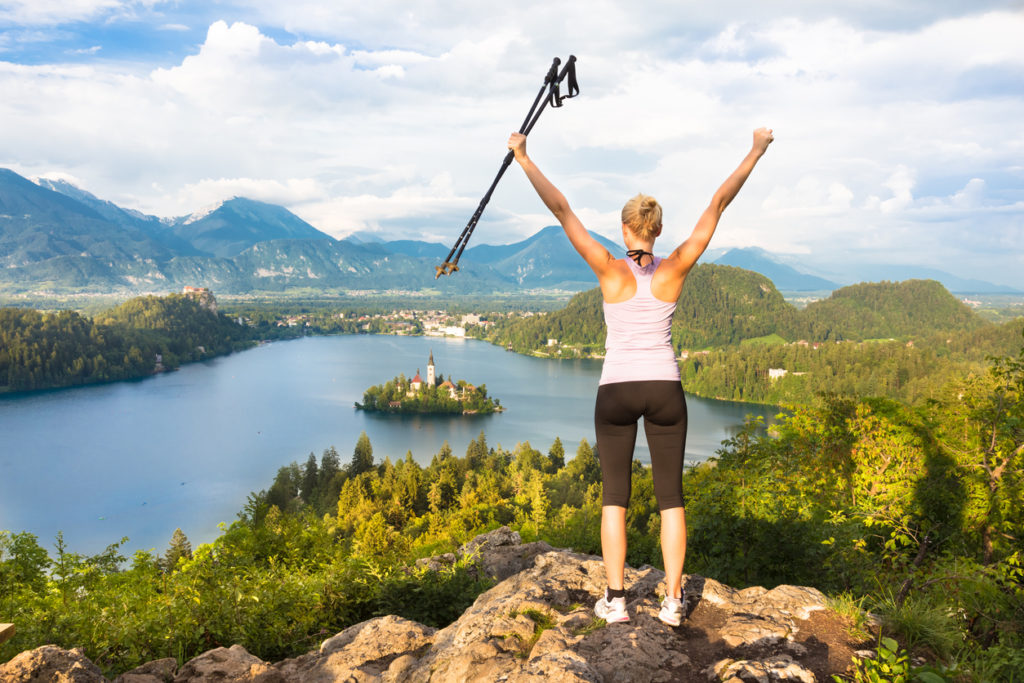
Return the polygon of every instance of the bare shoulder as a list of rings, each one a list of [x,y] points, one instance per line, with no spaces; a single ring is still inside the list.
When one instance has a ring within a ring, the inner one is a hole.
[[[611,303],[618,303],[630,299],[636,292],[636,280],[624,259],[614,259],[609,261],[605,270],[599,277],[599,283],[604,301]]]
[[[654,274],[651,281],[651,292],[657,299],[668,302],[678,300],[684,281],[690,269],[679,256],[678,249],[671,255],[663,259]]]

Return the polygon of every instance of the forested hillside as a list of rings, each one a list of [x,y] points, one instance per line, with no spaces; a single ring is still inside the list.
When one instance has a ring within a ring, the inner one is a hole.
[[[733,345],[747,339],[778,333],[792,325],[797,313],[796,309],[787,303],[769,279],[752,271],[730,266],[705,264],[696,266],[688,275],[676,309],[672,330],[673,345],[677,351]]]
[[[1019,347],[1024,320],[999,325],[989,324],[968,333],[950,334],[934,333],[920,342],[880,341],[778,344],[748,344],[690,356],[680,365],[683,382],[687,390],[702,396],[775,405],[807,403],[815,396],[827,393],[857,397],[884,396],[915,405],[936,397],[943,386],[958,374],[982,372],[989,356],[1007,354]]]
[[[883,282],[848,286],[800,311],[786,302],[769,280],[755,273],[733,267],[701,264],[690,272],[672,323],[673,347],[682,360],[683,382],[688,390],[702,396],[772,404],[809,402],[823,391],[856,397],[885,396],[916,404],[930,397],[955,374],[982,368],[990,355],[1005,355],[1017,348],[1022,324],[1019,320],[997,325],[985,321],[934,281]],[[499,319],[489,332],[478,328],[472,333],[520,352],[567,357],[602,355],[605,334],[600,291],[596,289],[576,295],[563,310],[535,316]],[[548,346],[548,339],[558,340],[556,346]]]
[[[728,266],[701,264],[694,268],[688,277],[677,307],[672,329],[673,344],[677,351],[722,346],[738,343],[744,339],[768,335],[793,326],[797,310],[788,304],[767,278],[754,272]],[[529,318],[501,321],[487,335],[488,340],[521,352],[545,348],[548,339],[557,339],[560,344],[579,347],[583,351],[603,353],[605,331],[600,290],[596,288],[574,296],[564,309]]]
[[[227,353],[251,343],[252,331],[212,311],[194,297],[175,294],[164,297],[147,296],[131,300],[93,320],[75,312],[43,313],[28,309],[0,308],[0,392],[26,391],[142,377],[158,370],[175,368],[181,363]]]
[[[939,332],[949,335],[957,335],[984,327],[986,322],[948,292],[940,283],[933,280],[909,280],[902,282],[863,283],[838,289],[827,299],[811,303],[795,317],[793,326],[779,332],[788,339],[805,339],[813,341],[859,340],[880,338],[919,339],[929,334]]]

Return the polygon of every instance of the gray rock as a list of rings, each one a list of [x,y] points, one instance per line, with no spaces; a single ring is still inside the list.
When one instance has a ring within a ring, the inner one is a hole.
[[[186,662],[177,673],[173,683],[205,683],[214,681],[226,683],[240,681],[252,681],[258,676],[270,670],[270,665],[251,654],[243,646],[235,644],[228,648],[221,647],[206,652]]]
[[[814,588],[783,585],[770,590],[758,586],[738,591],[711,579],[704,579],[700,598],[730,614],[721,630],[721,637],[732,647],[747,645],[764,645],[792,640],[799,630],[797,622],[807,620],[812,612],[826,609],[826,597]]]
[[[532,566],[537,556],[555,550],[547,542],[539,541],[517,546],[500,546],[496,547],[484,546],[478,562],[487,576],[498,581],[502,581]]]
[[[273,677],[269,674],[259,679],[260,683],[271,683],[277,681],[284,683],[330,683],[336,681],[383,681],[388,676],[397,682],[415,662],[418,654],[431,645],[435,629],[397,616],[386,616],[359,623],[324,641],[318,651],[274,665]]]
[[[472,555],[484,547],[491,549],[504,546],[518,546],[522,544],[520,534],[506,526],[503,526],[490,532],[476,536],[458,549],[458,556]]]
[[[45,645],[33,650],[22,652],[0,667],[0,681],[7,683],[34,683],[38,682],[55,683],[109,683],[99,668],[86,657],[81,649],[77,648],[66,650],[53,645]]]
[[[445,553],[440,555],[427,558],[423,558],[416,560],[415,565],[418,569],[425,567],[432,571],[439,571],[454,564],[458,559],[454,553]]]
[[[391,662],[384,674],[383,679],[386,683],[398,683],[407,679],[408,671],[412,669],[418,660],[414,655],[401,655]]]
[[[423,558],[416,561],[416,567],[439,571],[452,565],[461,558],[470,558],[486,576],[497,581],[502,581],[532,566],[535,558],[541,554],[555,550],[550,544],[542,541],[522,544],[519,533],[504,526],[490,532],[478,535],[463,545],[454,553],[446,553],[428,558]]]
[[[781,642],[790,638],[796,633],[796,626],[792,620],[781,614],[768,612],[767,614],[759,615],[747,613],[736,613],[730,616],[721,628],[720,635],[725,642],[731,647],[767,645]]]
[[[124,673],[115,679],[114,683],[171,683],[174,679],[177,668],[177,660],[173,658],[166,658],[152,661]]]
[[[817,683],[814,673],[785,655],[761,660],[736,660],[728,659],[720,661],[708,668],[706,672],[710,681],[719,681],[726,683],[755,682],[760,683],[774,683],[778,681],[798,681],[802,683]]]

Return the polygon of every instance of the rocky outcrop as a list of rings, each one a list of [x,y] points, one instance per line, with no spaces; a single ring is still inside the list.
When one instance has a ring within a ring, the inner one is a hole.
[[[163,659],[119,676],[118,683],[189,683],[201,681],[251,681],[255,683],[325,683],[337,681],[413,682],[498,681],[632,682],[789,681],[804,683],[830,680],[830,674],[845,672],[858,645],[850,640],[841,621],[826,609],[824,596],[815,589],[791,586],[735,590],[708,578],[691,575],[685,581],[687,618],[680,627],[668,627],[656,618],[664,588],[664,573],[653,568],[627,569],[626,580],[630,622],[607,625],[593,616],[592,604],[605,588],[601,558],[522,545],[514,532],[499,530],[466,544],[459,554],[478,554],[481,566],[497,577],[528,561],[530,566],[512,574],[480,596],[458,620],[440,631],[393,615],[359,623],[324,641],[318,650],[271,665],[237,645],[206,652],[175,670]],[[105,681],[80,652],[48,647],[22,654],[0,669],[0,680]],[[69,671],[90,669],[94,678],[9,678],[17,661],[41,661],[66,662]]]
[[[172,683],[178,668],[178,661],[173,658],[165,658],[152,661],[129,671],[116,678],[114,683]]]
[[[33,650],[20,653],[0,668],[0,680],[4,683],[34,683],[38,682],[57,683],[108,683],[100,669],[85,656],[81,649],[66,650],[52,645],[45,645]]]
[[[337,681],[404,681],[408,670],[431,645],[436,629],[396,616],[386,616],[357,624],[324,641],[318,651],[275,665],[273,672],[256,680],[267,683],[302,681],[313,683],[331,683]]]
[[[479,535],[463,545],[454,553],[448,553],[416,561],[417,567],[426,567],[435,571],[453,564],[460,559],[467,558],[475,563],[480,572],[492,579],[502,581],[532,566],[536,556],[556,549],[544,541],[523,544],[519,533],[504,526],[487,533]]]

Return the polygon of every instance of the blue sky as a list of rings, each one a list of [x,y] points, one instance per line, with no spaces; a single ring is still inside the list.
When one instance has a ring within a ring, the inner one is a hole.
[[[260,2],[128,0],[0,0],[0,165],[28,176],[62,177],[123,206],[162,216],[182,215],[237,194],[284,205],[317,227],[337,237],[360,231],[449,243],[457,236],[497,169],[509,131],[519,125],[552,57],[576,53],[582,95],[545,115],[530,139],[530,154],[566,194],[589,228],[617,240],[620,204],[640,190],[657,196],[666,209],[665,242],[684,240],[710,195],[748,149],[751,129],[772,126],[777,139],[723,222],[712,247],[760,246],[830,276],[857,264],[915,264],[1024,288],[1024,49],[1024,6],[1019,2],[664,2],[396,2]],[[515,167],[498,188],[476,235],[481,242],[512,242],[552,222]]]

